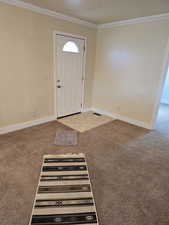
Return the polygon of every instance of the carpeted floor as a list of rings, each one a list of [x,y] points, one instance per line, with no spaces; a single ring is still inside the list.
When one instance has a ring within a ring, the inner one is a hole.
[[[99,216],[101,225],[169,225],[169,118],[165,124],[157,124],[157,131],[150,131],[121,122],[116,120],[83,133],[79,133],[79,142],[78,146],[70,147],[59,147],[54,144],[56,130],[65,129],[65,126],[57,122],[52,122],[5,135],[0,136],[0,225],[28,225],[32,208],[32,206],[38,181],[43,154],[53,154],[75,152],[83,152],[87,154],[88,164]]]

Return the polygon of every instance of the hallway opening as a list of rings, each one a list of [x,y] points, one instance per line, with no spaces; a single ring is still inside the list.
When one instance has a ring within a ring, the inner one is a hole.
[[[163,90],[159,108],[156,124],[157,127],[165,125],[166,122],[166,125],[169,124],[169,66],[167,72],[167,73],[165,81]]]

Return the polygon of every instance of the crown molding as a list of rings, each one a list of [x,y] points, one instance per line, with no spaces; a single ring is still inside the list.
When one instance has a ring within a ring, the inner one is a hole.
[[[131,19],[119,21],[109,23],[101,24],[97,26],[99,29],[104,28],[109,28],[121,26],[126,25],[132,24],[136,24],[145,22],[149,22],[161,20],[165,20],[169,19],[169,13],[165,13],[163,14],[150,16],[144,17],[142,17]]]
[[[53,17],[57,19],[63,20],[77,24],[83,25],[92,28],[97,28],[97,25],[93,23],[88,22],[74,17],[69,16],[59,13],[58,13],[54,11],[39,7],[29,3],[26,3],[20,0],[0,0],[0,2],[1,2],[12,5],[17,6],[19,7],[28,9],[41,14],[47,15]]]
[[[149,22],[161,20],[165,20],[169,19],[169,13],[166,13],[157,15],[142,17],[132,19],[124,20],[113,22],[102,24],[96,24],[89,22],[73,17],[65,15],[61,13],[58,13],[54,11],[43,8],[33,5],[34,4],[24,2],[20,0],[0,0],[0,2],[12,5],[23,8],[25,8],[38,13],[56,18],[62,20],[81,25],[88,27],[97,29],[108,28],[116,27],[125,25],[142,23],[145,22]]]

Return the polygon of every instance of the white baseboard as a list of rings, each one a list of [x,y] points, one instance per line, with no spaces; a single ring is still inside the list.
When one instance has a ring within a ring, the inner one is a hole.
[[[92,108],[87,108],[82,110],[84,111],[82,112],[87,112],[92,111]]]
[[[48,116],[50,117],[46,117],[32,121],[30,121],[22,123],[11,125],[1,128],[0,129],[0,135],[15,131],[30,127],[41,124],[51,121],[56,120],[56,117],[54,116]]]
[[[110,113],[106,111],[98,109],[99,108],[90,108],[85,110],[90,111],[91,111],[104,115],[111,117],[115,119],[117,119],[131,124],[141,127],[148,129],[151,129],[149,130],[153,129],[151,125],[140,121],[129,119],[131,118],[124,117],[118,114]]]
[[[45,117],[37,120],[25,122],[24,123],[16,124],[8,126],[1,128],[0,129],[0,135],[15,131],[30,127],[41,124],[52,121],[56,120],[56,116],[48,116],[50,117]],[[96,108],[87,108],[83,110],[83,112],[87,112],[91,111],[104,115],[129,123],[134,125],[148,129],[153,129],[153,127],[149,124],[135,120],[130,119],[126,117],[124,117],[118,114],[109,113],[109,112]]]

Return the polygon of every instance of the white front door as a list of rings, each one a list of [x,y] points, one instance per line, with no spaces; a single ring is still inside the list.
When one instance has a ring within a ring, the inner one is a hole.
[[[83,73],[84,49],[85,41],[82,39],[74,38],[66,36],[58,35],[57,36],[56,44],[57,46],[57,78],[56,82],[57,92],[57,116],[60,117],[70,115],[76,113],[81,112],[82,107],[83,85]]]

